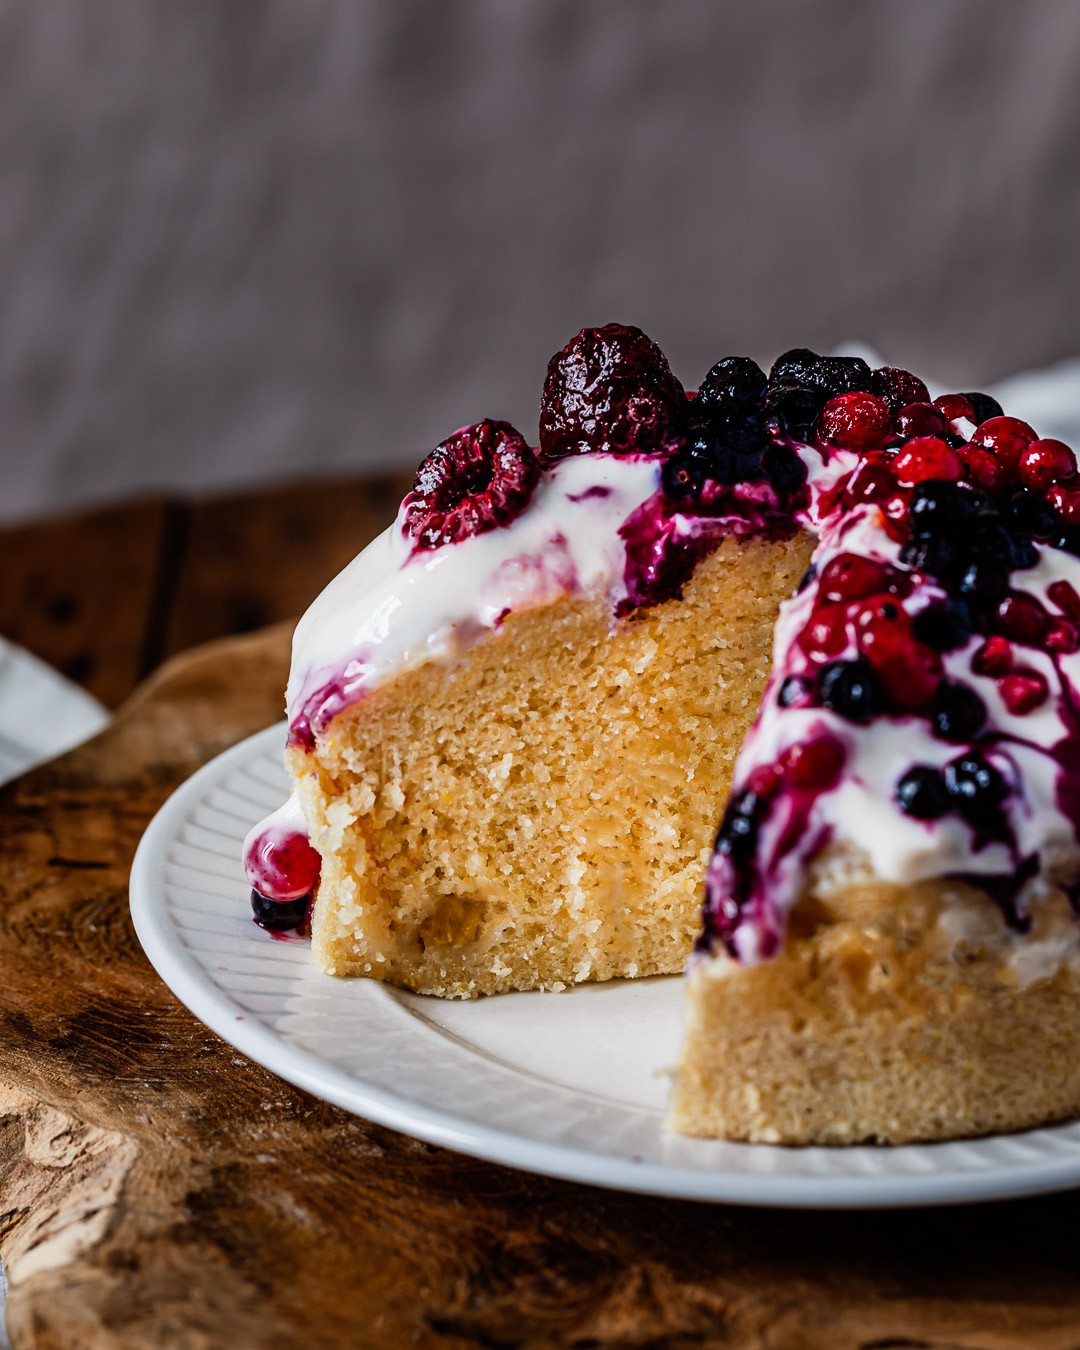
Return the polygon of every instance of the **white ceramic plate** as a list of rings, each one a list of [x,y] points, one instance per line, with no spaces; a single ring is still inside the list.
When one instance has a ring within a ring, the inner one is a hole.
[[[669,1067],[677,1057],[682,985],[678,977],[582,986],[561,994],[517,993],[462,1004],[416,996],[366,980],[335,980],[314,969],[306,941],[275,940],[253,923],[240,858],[241,842],[250,825],[281,802],[288,785],[280,762],[285,729],[275,726],[243,742],[203,768],[175,793],[152,821],[138,850],[131,877],[131,908],[139,939],[160,976],[195,1015],[232,1045],[283,1078],[345,1109],[434,1143],[515,1167],[603,1186],[695,1199],[775,1206],[855,1208],[963,1202],[1048,1191],[1080,1184],[1080,1123],[984,1140],[895,1148],[799,1149],[691,1140],[671,1135],[662,1128]]]

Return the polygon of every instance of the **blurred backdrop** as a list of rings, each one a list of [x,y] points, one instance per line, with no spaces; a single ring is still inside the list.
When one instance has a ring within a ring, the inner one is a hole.
[[[509,418],[532,438],[546,359],[581,326],[615,319],[640,325],[659,341],[688,386],[720,355],[865,340],[891,360],[967,389],[1080,351],[1080,5],[1071,0],[227,0],[8,0],[0,6],[0,519],[171,487],[196,490],[415,462],[452,428],[485,415]]]

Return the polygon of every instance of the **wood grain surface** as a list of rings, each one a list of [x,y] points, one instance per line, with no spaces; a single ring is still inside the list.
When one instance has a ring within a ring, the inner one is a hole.
[[[127,880],[134,849],[152,813],[200,763],[279,716],[290,632],[286,625],[177,656],[137,691],[99,739],[0,790],[0,1248],[10,1276],[9,1326],[16,1350],[92,1347],[379,1347],[706,1346],[801,1350],[1073,1350],[1080,1344],[1080,1230],[1077,1194],[976,1207],[858,1215],[762,1211],[643,1198],[539,1178],[466,1158],[374,1126],[303,1094],[253,1065],[199,1024],[161,984],[140,951],[127,913]],[[204,584],[187,583],[208,616],[242,581],[222,563]],[[197,615],[176,616],[176,634],[196,631]],[[275,617],[269,594],[257,617]]]

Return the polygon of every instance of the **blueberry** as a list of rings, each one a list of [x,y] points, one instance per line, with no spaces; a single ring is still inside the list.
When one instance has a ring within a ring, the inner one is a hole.
[[[811,562],[798,583],[796,590],[796,594],[801,594],[817,579],[818,573],[818,564]]]
[[[1050,540],[1051,546],[1076,556],[1080,556],[1080,526],[1068,526],[1057,529]]]
[[[807,476],[807,469],[800,457],[789,447],[778,445],[769,445],[762,456],[761,465],[769,481],[778,494],[783,495],[793,494],[805,484]]]
[[[767,408],[768,413],[779,416],[785,427],[793,433],[806,432],[815,421],[824,400],[815,390],[802,385],[784,382],[774,385],[770,384]]]
[[[917,641],[937,651],[946,652],[960,648],[967,642],[973,632],[971,617],[967,605],[960,601],[948,601],[932,605],[918,613],[912,621],[912,633]]]
[[[766,809],[766,801],[750,789],[746,789],[731,800],[724,815],[716,840],[715,851],[741,859],[746,858],[753,850],[757,837],[760,821]]]
[[[807,382],[811,370],[822,358],[816,353],[808,349],[790,349],[777,358],[769,373],[769,386],[781,382]]]
[[[996,822],[999,814],[998,808],[1008,794],[1007,784],[1001,774],[981,755],[972,751],[945,766],[944,779],[946,789],[961,815],[971,824],[982,826]]]
[[[970,687],[958,682],[943,680],[937,689],[931,721],[936,735],[945,740],[956,742],[970,741],[979,734],[986,722],[987,710],[982,698]]]
[[[1055,512],[1046,501],[1045,496],[1041,493],[1027,489],[1022,489],[1014,494],[1008,501],[1008,518],[1013,527],[1025,534],[1044,539],[1050,536],[1054,531],[1056,520]]]
[[[864,724],[870,721],[878,709],[878,684],[872,668],[862,657],[851,660],[841,660],[830,663],[823,668],[820,687],[821,705],[854,723]]]
[[[804,677],[792,675],[787,677],[783,682],[778,693],[778,702],[781,707],[790,707],[797,704],[810,693],[809,683]]]
[[[716,363],[707,374],[698,392],[697,407],[707,415],[727,417],[734,415],[749,420],[759,419],[764,407],[767,378],[755,361],[744,357],[727,357]]]
[[[274,931],[296,930],[306,922],[309,896],[303,896],[293,900],[277,901],[252,889],[251,894],[251,906],[254,919],[261,927]]]
[[[938,769],[928,765],[916,765],[900,779],[896,789],[896,800],[901,810],[906,814],[921,820],[937,820],[949,812],[952,804],[941,773]]]
[[[662,491],[669,499],[680,500],[695,497],[700,493],[707,476],[705,460],[685,452],[673,456],[664,462],[661,472]]]
[[[960,578],[960,592],[974,604],[983,609],[995,608],[1009,591],[1010,559],[1006,556],[983,555],[971,561]]]
[[[974,505],[973,494],[955,483],[943,480],[930,480],[920,484],[913,490],[910,511],[911,534],[921,537],[954,530],[959,522],[968,518],[973,512]]]
[[[1032,540],[1023,535],[1011,534],[1011,562],[1013,570],[1025,570],[1035,567],[1039,561],[1039,551]]]
[[[945,534],[914,536],[903,545],[900,554],[900,561],[906,566],[943,581],[952,580],[960,573],[965,564],[965,560],[952,536]]]
[[[999,402],[991,396],[980,392],[967,392],[962,395],[970,402],[974,410],[974,420],[976,424],[980,424],[992,417],[1003,416],[1003,410]]]

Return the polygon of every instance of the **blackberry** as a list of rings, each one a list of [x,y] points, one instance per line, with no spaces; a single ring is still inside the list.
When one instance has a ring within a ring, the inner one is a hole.
[[[878,710],[879,700],[878,681],[869,663],[863,657],[850,660],[840,660],[829,663],[821,670],[820,699],[821,705],[855,724],[864,724],[870,721]]]
[[[929,404],[929,392],[924,382],[910,372],[901,368],[883,367],[872,372],[871,392],[884,399],[894,417],[903,408],[913,404]]]
[[[947,764],[944,771],[945,787],[960,814],[971,824],[977,827],[993,827],[1000,822],[1000,805],[1008,795],[1008,787],[1001,773],[981,755],[972,751]]]
[[[895,795],[897,803],[904,813],[920,820],[936,820],[947,814],[953,805],[941,773],[938,769],[928,765],[916,765],[898,781]]]
[[[823,396],[805,385],[786,382],[769,385],[766,413],[779,417],[784,427],[794,434],[805,433],[815,422],[824,400]]]
[[[943,534],[925,534],[914,536],[903,545],[900,554],[900,561],[906,566],[947,583],[960,575],[967,562],[952,535]]]
[[[769,444],[761,457],[761,466],[766,476],[774,489],[781,497],[793,495],[804,486],[807,478],[807,469],[801,458],[788,446]]]
[[[786,678],[783,682],[778,693],[777,700],[780,707],[790,707],[796,705],[810,694],[810,684],[804,677],[792,675]]]
[[[982,610],[996,607],[1009,591],[1010,559],[1006,556],[983,555],[972,560],[965,568],[959,582],[959,588],[962,595],[968,598],[971,604]]]
[[[753,851],[757,838],[760,822],[768,805],[764,799],[749,788],[732,798],[725,813],[716,838],[715,851],[744,861]]]
[[[1010,539],[1011,546],[1010,555],[1013,570],[1027,570],[1036,566],[1039,561],[1039,552],[1032,540],[1023,535],[1011,534]]]
[[[970,403],[974,412],[974,422],[978,425],[992,417],[1003,416],[1003,410],[999,402],[991,396],[980,392],[967,392],[962,394]]]
[[[1007,507],[1007,516],[1010,522],[1017,530],[1038,539],[1046,539],[1054,533],[1056,521],[1055,514],[1042,493],[1027,489],[1021,489],[1010,497]]]
[[[935,734],[945,740],[955,742],[970,742],[980,733],[986,723],[987,711],[982,699],[971,687],[958,682],[943,680],[937,689],[931,720]]]
[[[912,633],[916,641],[936,651],[947,652],[963,647],[971,636],[973,629],[969,608],[961,601],[947,601],[930,606],[915,615],[912,621]]]
[[[696,412],[691,415],[691,422],[685,446],[691,453],[716,465],[714,477],[726,483],[761,477],[760,456],[766,442],[765,432],[761,424],[743,419],[733,418],[714,422],[703,418]]]
[[[716,363],[707,374],[698,392],[697,407],[711,418],[727,418],[734,417],[747,420],[759,420],[764,410],[767,381],[764,373],[755,361],[745,357],[727,357]]]
[[[286,901],[277,901],[265,896],[253,889],[251,893],[251,906],[254,919],[261,927],[273,931],[295,930],[306,923],[309,895]]]

